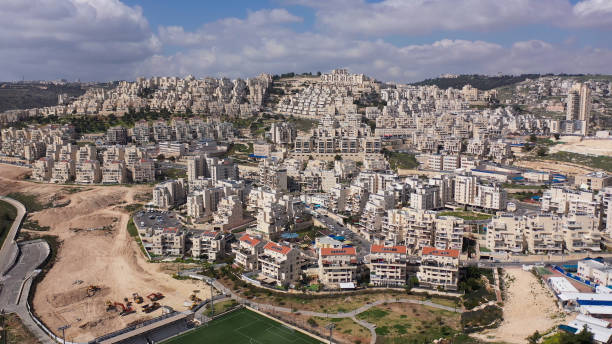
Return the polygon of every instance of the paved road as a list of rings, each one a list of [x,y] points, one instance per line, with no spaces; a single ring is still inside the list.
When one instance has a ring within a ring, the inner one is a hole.
[[[0,200],[4,201],[14,206],[17,210],[17,215],[11,227],[2,247],[0,249],[0,277],[5,274],[14,262],[18,254],[18,247],[14,240],[18,230],[26,213],[25,206],[19,202],[13,199],[4,196],[0,196]]]
[[[0,292],[0,309],[4,309],[7,313],[16,313],[24,324],[38,339],[42,344],[54,343],[45,332],[40,329],[30,315],[27,308],[28,297],[32,281],[39,271],[35,269],[44,261],[50,252],[50,249],[47,243],[43,241],[33,241],[18,245],[21,253],[17,262],[0,280],[0,285],[2,285]]]
[[[32,241],[18,244],[14,241],[18,230],[26,213],[25,206],[16,200],[6,197],[0,195],[0,200],[5,201],[14,206],[17,210],[17,216],[12,225],[3,245],[0,249],[0,308],[8,313],[16,313],[24,324],[38,339],[41,343],[46,344],[55,343],[45,332],[41,330],[32,318],[27,308],[28,297],[31,285],[35,276],[40,272],[36,268],[45,261],[51,250],[45,241]]]

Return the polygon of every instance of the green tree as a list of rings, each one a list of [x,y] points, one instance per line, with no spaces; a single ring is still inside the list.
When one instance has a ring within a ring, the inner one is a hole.
[[[537,136],[535,134],[531,134],[529,140],[529,141],[534,143],[537,142]]]
[[[334,158],[334,160],[339,161],[341,161],[343,159],[342,156],[338,155],[337,154]]]
[[[537,330],[533,333],[533,334],[527,337],[528,343],[531,344],[537,344],[542,336]]]
[[[537,156],[542,157],[548,154],[548,148],[544,146],[539,146],[536,152]]]
[[[561,139],[560,138],[560,134],[556,133],[555,135],[554,133],[554,138],[557,140]]]

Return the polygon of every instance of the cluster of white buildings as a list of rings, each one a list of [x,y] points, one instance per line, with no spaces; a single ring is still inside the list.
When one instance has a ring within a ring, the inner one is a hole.
[[[487,226],[486,241],[487,248],[495,252],[519,253],[526,252],[537,254],[559,254],[563,252],[600,252],[602,243],[609,243],[612,236],[612,187],[606,186],[599,188],[586,188],[584,184],[580,184],[579,180],[586,176],[578,176],[576,180],[584,189],[576,189],[568,186],[562,187],[553,187],[544,191],[541,202],[541,212],[537,214],[518,216],[511,214],[504,214],[494,218]],[[598,173],[600,181],[605,180],[612,181],[612,177]]]
[[[327,289],[354,289],[360,278],[365,273],[369,274],[370,284],[376,287],[403,287],[408,285],[409,267],[412,266],[419,271],[415,274],[424,287],[453,290],[457,288],[459,264],[459,251],[439,249],[432,247],[425,247],[412,257],[414,261],[410,262],[406,246],[371,245],[364,259],[360,258],[355,247],[343,247],[340,242],[324,237],[317,240],[315,268],[305,271],[318,281],[320,285]],[[298,248],[267,241],[256,235],[245,234],[241,237],[235,248],[236,257],[233,263],[255,274],[255,278],[260,282],[285,286],[294,285],[301,277],[305,260],[305,253]]]
[[[373,135],[371,128],[367,125],[361,122],[361,115],[355,114],[345,115],[345,120],[339,121],[336,117],[327,115],[320,119],[320,123],[317,127],[312,129],[308,134],[299,136],[295,139],[293,152],[295,157],[307,157],[311,156],[318,157],[335,157],[335,155],[339,155],[355,159],[361,159],[366,155],[376,154],[380,152],[382,148],[382,141],[380,137]]]
[[[103,152],[99,152],[96,146],[90,145],[80,146],[69,144],[55,144],[47,146],[46,155],[33,162],[32,179],[45,182],[60,183],[74,182],[78,184],[124,184],[130,181],[136,183],[147,183],[155,181],[156,168],[153,160],[149,158],[147,153],[144,149],[134,146],[109,146]]]
[[[354,74],[350,73],[345,69],[337,69],[328,74],[322,74],[319,80],[303,88],[296,94],[287,95],[282,97],[276,106],[275,111],[282,114],[311,118],[319,118],[326,115],[345,114],[355,113],[357,110],[355,103],[364,94],[380,91],[380,87],[379,83],[362,74]]]
[[[234,117],[249,116],[260,110],[264,99],[272,82],[272,76],[268,74],[262,74],[254,78],[231,80],[227,78],[218,79],[209,77],[198,79],[190,75],[184,78],[166,77],[138,78],[135,82],[120,81],[116,87],[110,89],[96,88],[89,88],[85,94],[72,101],[65,103],[60,100],[60,105],[26,110],[13,110],[0,116],[6,123],[33,116],[63,116],[72,114],[81,115],[106,115],[111,114],[122,115],[130,111],[138,111],[142,110],[159,111],[166,110],[172,113],[185,113],[189,112],[216,116],[227,115]]]
[[[151,123],[143,120],[136,122],[134,126],[131,130],[131,141],[140,144],[147,144],[151,142],[188,142],[200,140],[208,140],[227,141],[233,139],[235,135],[235,131],[232,124],[227,122],[211,121],[207,121],[197,117],[187,119],[179,118],[173,118],[169,123],[164,120],[158,120]]]

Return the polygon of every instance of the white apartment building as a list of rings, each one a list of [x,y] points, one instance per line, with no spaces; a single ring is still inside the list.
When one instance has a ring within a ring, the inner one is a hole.
[[[213,262],[221,258],[225,255],[225,250],[226,242],[224,233],[219,231],[205,231],[204,233],[197,234],[190,238],[192,243],[191,253],[193,258],[200,258],[208,260],[209,262]]]
[[[119,160],[111,161],[104,164],[102,171],[102,183],[107,184],[123,184],[127,183],[127,172],[124,161]]]
[[[318,272],[319,282],[329,289],[339,289],[343,283],[356,283],[358,262],[356,254],[356,249],[353,247],[349,247],[345,248],[319,248],[318,267]]]
[[[493,252],[497,253],[502,252],[520,254],[525,249],[524,244],[523,225],[519,222],[523,219],[510,214],[504,214],[492,219],[487,226],[486,238],[487,248]]]
[[[152,254],[160,256],[170,255],[171,256],[183,256],[185,252],[186,235],[178,228],[165,228],[161,230],[155,230],[147,239],[143,238],[143,243],[145,240],[150,243],[150,250]]]
[[[370,248],[369,262],[370,260],[370,283],[375,286],[386,287],[401,287],[406,285],[407,254],[407,250],[406,246],[394,246],[372,245]]]
[[[128,170],[134,183],[149,183],[155,181],[155,165],[153,161],[148,159],[140,159],[132,164],[128,166]]]
[[[95,160],[85,160],[76,164],[76,168],[75,175],[76,173],[75,181],[76,183],[85,184],[95,184],[101,182],[101,174],[100,165],[99,161]]]
[[[248,234],[243,234],[239,239],[239,249],[235,252],[236,256],[234,262],[236,264],[247,270],[259,270],[259,255],[263,252],[263,248],[266,243],[259,238],[255,237]]]
[[[61,160],[54,163],[52,172],[51,183],[66,183],[74,179],[75,173],[75,165],[74,160]]]
[[[300,271],[298,263],[299,253],[297,249],[293,249],[290,247],[277,244],[272,242],[269,242],[264,246],[263,251],[258,260],[261,267],[261,275],[266,279],[279,285],[290,285],[297,281],[300,277]]]
[[[153,198],[152,202],[154,206],[162,209],[166,209],[183,204],[185,201],[185,196],[184,179],[179,179],[177,180],[168,180],[158,184],[153,188]]]
[[[54,163],[53,158],[43,157],[35,161],[32,172],[32,179],[39,181],[47,181],[51,179],[53,171]]]
[[[213,224],[223,230],[230,230],[244,224],[243,209],[243,203],[237,195],[230,195],[220,200],[217,206],[217,210],[213,216]]]
[[[460,251],[456,250],[441,250],[434,247],[424,247],[421,252],[421,260],[417,276],[419,282],[419,286],[428,287],[434,289],[453,290],[457,290],[459,274],[459,257]]]

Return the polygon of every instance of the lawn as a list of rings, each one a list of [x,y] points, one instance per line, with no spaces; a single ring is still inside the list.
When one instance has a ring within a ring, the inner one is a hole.
[[[318,121],[314,120],[296,117],[290,117],[288,122],[292,122],[295,124],[296,128],[298,131],[307,132],[309,131],[318,124]]]
[[[438,213],[438,215],[443,216],[452,216],[464,219],[465,220],[486,220],[490,219],[494,216],[493,215],[468,211],[446,211]]]
[[[241,280],[233,281],[225,277],[218,280],[223,284],[234,291],[241,296],[255,301],[260,303],[277,305],[293,309],[304,310],[335,314],[336,313],[345,313],[359,308],[368,303],[380,300],[390,300],[401,298],[420,300],[424,299],[423,296],[410,295],[402,291],[384,291],[372,289],[357,293],[337,294],[289,294],[277,293],[269,290],[258,288],[247,284]],[[426,299],[435,303],[451,307],[455,306],[456,301],[438,297],[427,297]]]
[[[15,218],[17,215],[17,210],[10,204],[6,202],[0,200],[0,246],[1,248],[7,236]]]
[[[435,339],[451,337],[460,331],[460,315],[456,313],[436,309],[421,305],[397,303],[392,303],[375,307],[357,315],[357,318],[364,320],[370,323],[376,324],[376,332],[379,337],[379,343],[430,343]]]
[[[214,305],[214,314],[220,314],[237,305],[237,302],[234,300],[225,300],[227,301],[215,302]],[[206,306],[206,312],[210,317],[210,304],[209,304],[207,305]]]
[[[322,343],[311,337],[287,327],[273,320],[246,309],[241,309],[218,318],[208,323],[208,324],[164,342],[166,344],[184,344],[215,343],[249,344],[254,343],[263,344],[267,343],[290,344]]]
[[[391,152],[386,152],[385,155],[389,162],[390,167],[394,170],[401,169],[415,169],[419,165],[416,159],[414,154],[409,153]]]

